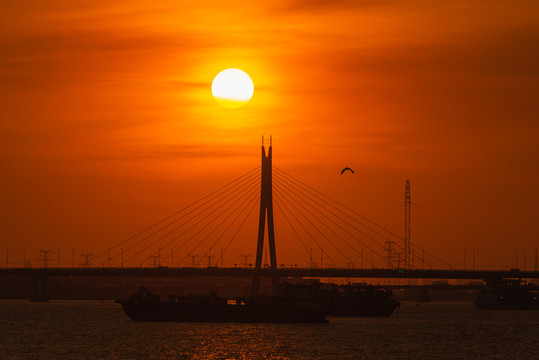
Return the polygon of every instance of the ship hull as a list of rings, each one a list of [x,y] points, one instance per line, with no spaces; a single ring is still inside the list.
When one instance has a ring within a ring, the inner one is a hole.
[[[188,303],[159,301],[153,302],[133,301],[120,302],[126,315],[133,320],[144,322],[203,322],[226,323],[326,323],[325,314],[321,309],[305,307],[297,307],[287,304],[253,304],[237,305],[202,303]]]

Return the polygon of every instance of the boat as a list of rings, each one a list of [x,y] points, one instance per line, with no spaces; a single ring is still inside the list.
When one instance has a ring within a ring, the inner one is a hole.
[[[364,283],[355,283],[357,284],[335,285],[330,288],[328,293],[331,299],[328,305],[327,314],[331,316],[347,316],[370,317],[377,317],[390,316],[396,308],[400,307],[401,303],[395,298],[391,289],[387,289],[381,286],[375,286]]]
[[[263,296],[229,299],[220,297],[213,292],[205,295],[195,295],[182,297],[170,296],[164,300],[153,294],[143,286],[139,291],[125,301],[119,301],[126,315],[133,320],[145,322],[203,322],[226,323],[327,323],[324,309],[317,304],[312,303],[302,298],[296,298],[288,296]]]
[[[485,286],[479,289],[478,296],[474,304],[479,309],[496,309],[519,310],[539,310],[539,287],[529,283],[520,279],[491,279],[485,280]]]

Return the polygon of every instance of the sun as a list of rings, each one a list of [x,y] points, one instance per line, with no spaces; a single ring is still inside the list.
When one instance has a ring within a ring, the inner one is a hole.
[[[212,83],[212,93],[217,102],[221,105],[227,108],[238,108],[246,104],[252,98],[254,91],[254,86],[252,81],[248,74],[239,69],[234,68],[230,68],[220,72],[214,79]]]

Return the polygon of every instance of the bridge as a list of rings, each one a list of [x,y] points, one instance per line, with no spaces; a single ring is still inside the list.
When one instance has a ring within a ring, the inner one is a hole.
[[[530,279],[539,278],[539,271],[501,270],[460,270],[443,259],[411,242],[410,217],[411,194],[408,180],[405,189],[405,234],[404,238],[370,220],[364,216],[332,199],[293,176],[272,165],[272,139],[267,153],[262,139],[262,166],[252,170],[197,201],[94,256],[87,254],[81,267],[76,267],[73,255],[73,267],[47,267],[47,251],[43,251],[45,257],[42,268],[23,267],[0,269],[0,276],[29,276],[32,280],[32,300],[47,301],[47,278],[54,277],[252,277],[252,296],[258,296],[261,277],[270,277],[274,289],[283,277],[416,279],[458,279],[519,278]],[[245,262],[243,267],[223,267],[223,257],[240,234],[257,204],[259,208],[257,244],[254,268],[246,263],[249,255],[243,255]],[[310,263],[309,267],[285,266],[277,263],[274,206],[282,223],[280,229],[286,227],[287,240],[295,239],[304,251]],[[319,262],[314,260],[313,247],[319,250]],[[221,256],[214,256],[212,251],[221,248]],[[206,267],[200,266],[203,259],[209,260]],[[263,264],[262,257],[269,255],[270,259]],[[202,257],[195,253],[205,248]],[[267,238],[268,248],[264,252],[264,243]],[[191,266],[186,266],[186,259],[191,259]],[[170,253],[164,256],[164,249],[170,249]],[[162,265],[169,262],[170,267]]]
[[[47,277],[247,277],[251,278],[257,274],[266,277],[271,277],[274,271],[268,267],[262,269],[235,267],[229,268],[211,267],[193,268],[189,267],[181,268],[160,267],[108,268],[16,268],[0,270],[0,275]],[[362,278],[393,279],[457,279],[480,280],[495,278],[512,278],[539,279],[539,271],[522,271],[517,269],[505,270],[427,270],[413,269],[409,270],[399,269],[362,269],[340,268],[279,268],[277,272],[279,277],[308,278],[343,278],[347,279]]]

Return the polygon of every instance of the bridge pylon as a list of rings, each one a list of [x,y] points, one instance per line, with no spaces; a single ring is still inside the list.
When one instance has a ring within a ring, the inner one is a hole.
[[[278,283],[277,265],[275,243],[273,210],[272,191],[272,145],[270,136],[270,144],[267,155],[264,146],[264,138],[262,137],[262,149],[261,187],[260,210],[255,270],[252,283],[252,296],[256,297],[259,295],[261,274],[262,270],[262,259],[264,244],[265,226],[267,217],[268,231],[268,238],[270,258],[270,267],[273,293],[275,294],[277,289]]]

